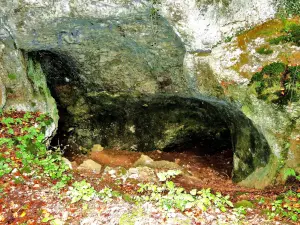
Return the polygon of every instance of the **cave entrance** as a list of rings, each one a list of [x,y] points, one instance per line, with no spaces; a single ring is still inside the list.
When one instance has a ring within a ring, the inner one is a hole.
[[[164,160],[175,161],[185,166],[193,174],[197,177],[201,178],[207,177],[208,173],[209,174],[219,177],[219,179],[231,179],[232,175],[233,167],[233,149],[234,147],[232,143],[231,133],[227,126],[220,128],[221,132],[219,131],[214,132],[208,131],[207,135],[199,134],[197,133],[189,135],[184,142],[177,144],[168,146],[164,149],[164,153],[160,156],[154,153],[153,158],[155,155]],[[210,179],[217,179],[215,177]]]
[[[144,95],[125,92],[111,93],[91,82],[82,79],[74,61],[66,55],[48,51],[28,52],[28,56],[40,63],[47,80],[48,86],[57,103],[60,118],[57,133],[52,141],[51,146],[62,145],[65,155],[71,159],[89,151],[95,144],[100,144],[106,149],[100,153],[99,162],[103,164],[102,159],[109,159],[107,164],[113,160],[122,164],[122,160],[131,166],[143,152],[156,160],[168,160],[179,164],[193,174],[197,173],[200,180],[204,175],[213,174],[220,175],[217,182],[221,183],[232,179],[236,182],[241,181],[251,174],[257,167],[266,165],[270,155],[270,150],[265,140],[260,134],[249,119],[235,107],[225,102],[200,96],[196,98],[175,95],[161,94]],[[208,181],[213,179],[207,177]]]
[[[68,102],[75,98],[77,98],[79,94],[79,90],[82,88],[80,79],[78,75],[79,71],[75,65],[75,62],[68,56],[63,54],[45,50],[35,51],[27,53],[27,58],[36,62],[40,63],[42,70],[46,77],[47,85],[50,91],[53,98],[55,99],[58,112],[59,119],[58,124],[58,128],[55,135],[52,139],[50,144],[50,148],[56,149],[59,147],[64,154],[68,157],[76,154],[76,147],[72,145],[66,136],[71,133],[71,122],[72,114],[68,110]]]

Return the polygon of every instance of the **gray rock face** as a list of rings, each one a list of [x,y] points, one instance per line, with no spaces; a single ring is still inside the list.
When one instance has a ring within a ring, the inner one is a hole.
[[[234,0],[226,1],[164,0],[157,4],[152,4],[148,1],[106,0],[102,1],[82,0],[22,0],[18,1],[0,1],[0,105],[3,109],[15,108],[21,110],[37,110],[50,113],[55,122],[52,131],[58,126],[58,110],[60,114],[60,132],[68,137],[67,142],[73,147],[89,148],[98,143],[105,147],[116,147],[142,151],[158,149],[168,149],[176,147],[186,147],[186,142],[191,146],[199,143],[207,148],[208,152],[218,151],[218,147],[232,147],[234,151],[234,162],[233,179],[247,186],[266,187],[275,177],[282,145],[278,145],[275,134],[266,131],[271,126],[264,126],[256,116],[249,116],[250,120],[240,110],[247,103],[241,100],[240,95],[247,95],[247,79],[232,71],[224,73],[225,69],[213,68],[216,64],[217,53],[224,57],[228,51],[224,48],[221,52],[211,51],[212,47],[226,37],[234,34],[244,27],[260,23],[273,16],[276,11],[275,0]],[[224,80],[234,81],[243,92],[234,96],[228,95],[221,85]]]
[[[278,1],[272,0],[254,0],[250,1],[246,0],[177,0],[161,0],[162,13],[171,23],[186,45],[186,47],[189,51],[210,50],[219,42],[223,40],[227,37],[235,36],[237,31],[244,30],[252,26],[263,22],[271,18],[275,15]]]

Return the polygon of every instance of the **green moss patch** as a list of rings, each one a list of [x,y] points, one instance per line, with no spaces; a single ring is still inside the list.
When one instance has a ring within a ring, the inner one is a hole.
[[[281,36],[271,39],[269,41],[270,44],[277,44],[275,45],[282,43],[291,43],[297,46],[300,46],[300,25],[294,24],[293,25],[285,30],[284,29],[285,34]]]
[[[8,78],[11,80],[15,80],[17,77],[17,75],[12,73],[10,73],[9,75],[8,73]]]
[[[283,63],[279,62],[275,62],[264,67],[261,72],[255,73],[252,78],[250,84],[254,89],[259,99],[265,100],[265,101],[277,104],[285,105],[291,102],[297,102],[300,98],[300,66],[289,66]]]
[[[267,55],[269,55],[273,53],[273,50],[265,46],[261,47],[260,47],[256,49],[256,52],[260,54]]]

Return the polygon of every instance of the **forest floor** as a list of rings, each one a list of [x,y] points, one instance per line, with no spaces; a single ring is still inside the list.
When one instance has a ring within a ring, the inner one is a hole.
[[[64,160],[58,152],[49,152],[45,146],[43,133],[48,124],[47,117],[39,113],[12,112],[0,114],[0,224],[119,224],[123,225],[138,224],[259,224],[299,224],[298,219],[300,204],[299,183],[295,180],[288,185],[272,187],[262,190],[252,189],[241,187],[231,181],[232,161],[232,152],[228,149],[213,155],[198,155],[196,149],[190,149],[179,152],[162,152],[158,150],[145,154],[155,161],[165,160],[178,165],[178,169],[154,168],[143,166],[136,167],[135,163],[143,154],[136,152],[107,149],[86,155],[68,157],[72,164],[72,170],[64,164]],[[101,165],[99,170],[79,169],[81,164],[89,158]]]

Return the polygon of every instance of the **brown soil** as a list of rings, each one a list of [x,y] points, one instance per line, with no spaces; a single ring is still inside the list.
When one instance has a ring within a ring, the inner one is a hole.
[[[158,150],[144,153],[143,154],[147,155],[156,161],[163,160],[174,162],[183,167],[187,171],[189,175],[181,176],[175,179],[177,183],[187,189],[198,188],[210,188],[213,190],[228,194],[233,194],[237,192],[242,192],[261,193],[260,190],[242,187],[232,182],[231,178],[231,174],[233,167],[233,152],[229,149],[210,155],[200,155],[201,149],[189,149],[189,150],[178,152],[163,152]],[[78,165],[84,160],[89,158],[99,163],[103,166],[115,167],[120,166],[127,169],[134,166],[132,165],[136,162],[142,154],[141,152],[137,152],[113,149],[106,149],[100,152],[93,152],[87,156],[74,156],[70,159]],[[272,192],[273,193],[280,193],[283,191],[283,187],[272,187],[269,191],[265,189],[264,193]]]

